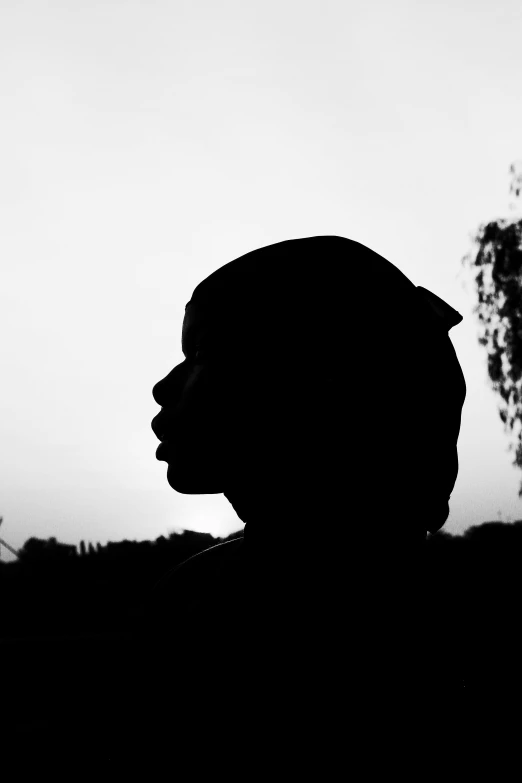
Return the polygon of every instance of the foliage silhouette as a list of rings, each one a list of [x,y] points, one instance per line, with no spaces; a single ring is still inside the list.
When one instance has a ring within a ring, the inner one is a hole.
[[[480,323],[479,343],[486,348],[488,373],[494,389],[502,399],[498,411],[506,432],[515,434],[515,443],[510,443],[509,450],[515,452],[514,466],[522,469],[522,360],[522,219],[517,217],[494,220],[480,226],[474,239],[473,248],[462,260],[464,266],[469,266],[474,273],[478,302],[474,310]],[[509,170],[512,176],[510,191],[517,200],[520,196],[522,183],[522,167],[513,163]],[[522,481],[518,493],[522,498]]]

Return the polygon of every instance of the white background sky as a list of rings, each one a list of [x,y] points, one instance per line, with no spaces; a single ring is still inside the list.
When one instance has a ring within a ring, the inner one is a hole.
[[[32,535],[68,542],[153,538],[184,527],[226,534],[241,524],[223,495],[187,496],[175,493],[166,482],[166,464],[155,460],[157,441],[149,426],[158,409],[151,396],[152,386],[182,359],[180,336],[184,306],[198,282],[224,263],[259,246],[295,237],[335,233],[363,242],[398,266],[414,283],[434,290],[465,317],[450,333],[468,384],[459,448],[460,468],[446,529],[453,533],[485,520],[522,518],[522,502],[517,495],[521,474],[514,467],[487,375],[485,350],[479,345],[473,279],[459,264],[479,223],[508,214],[509,163],[522,157],[521,46],[522,6],[519,2],[471,0],[450,2],[235,0],[206,1],[2,0],[0,7],[0,244],[1,282],[0,513],[5,518],[0,534],[17,547]]]

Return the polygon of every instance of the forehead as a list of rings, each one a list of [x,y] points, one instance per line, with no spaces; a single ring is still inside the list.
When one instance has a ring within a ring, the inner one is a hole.
[[[238,350],[253,345],[253,330],[245,324],[241,314],[231,311],[219,312],[212,305],[207,306],[206,302],[195,302],[191,300],[186,304],[182,328],[181,344],[182,350],[186,356],[194,351],[195,347],[201,344],[215,352],[219,353],[221,359],[226,361],[227,357],[232,358],[237,355]],[[236,328],[241,324],[241,329]]]
[[[186,354],[202,335],[205,328],[205,324],[202,313],[200,308],[191,302],[186,305],[182,328],[182,349]]]

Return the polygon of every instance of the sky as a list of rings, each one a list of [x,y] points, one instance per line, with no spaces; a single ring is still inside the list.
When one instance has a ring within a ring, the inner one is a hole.
[[[435,292],[463,314],[464,321],[449,332],[468,384],[458,448],[460,468],[445,529],[455,534],[483,521],[521,519],[520,480],[498,412],[499,401],[488,380],[485,349],[478,344],[475,284],[461,262],[480,223],[512,214],[509,208],[509,165],[522,157],[522,102],[520,98],[522,7],[518,1],[402,1],[191,0],[187,2],[112,0],[3,0],[0,6],[0,265],[1,388],[0,401],[0,535],[17,548],[31,535],[68,542],[154,538],[185,528],[225,535],[243,525],[223,495],[181,495],[166,483],[166,464],[155,459],[158,442],[149,424],[159,410],[151,395],[152,386],[183,358],[180,341],[184,307],[196,285],[215,269],[252,249],[291,238],[333,233],[364,243],[396,265],[415,283]]]

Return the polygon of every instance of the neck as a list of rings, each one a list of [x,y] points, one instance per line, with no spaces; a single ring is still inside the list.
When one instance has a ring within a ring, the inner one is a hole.
[[[250,549],[265,553],[301,553],[318,557],[326,551],[332,556],[357,548],[362,556],[363,550],[371,550],[373,557],[382,553],[383,557],[393,556],[418,551],[425,541],[425,528],[415,519],[408,520],[404,512],[394,513],[390,510],[369,512],[356,507],[348,509],[345,502],[324,495],[319,498],[310,496],[299,502],[292,498],[264,494],[258,497],[252,493],[229,492],[224,493],[245,525],[245,545]]]

